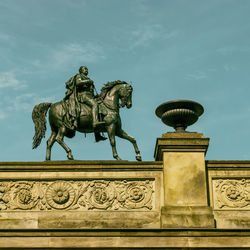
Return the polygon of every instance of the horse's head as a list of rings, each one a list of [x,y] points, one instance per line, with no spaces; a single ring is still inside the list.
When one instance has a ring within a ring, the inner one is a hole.
[[[117,80],[115,81],[106,83],[102,88],[100,96],[103,100],[104,105],[108,108],[112,110],[118,110],[120,106],[121,107],[127,106],[125,107],[130,108],[132,107],[132,93],[133,89],[131,83],[128,83],[124,81]]]
[[[132,106],[132,93],[133,89],[131,83],[125,83],[123,84],[122,84],[119,90],[119,98],[121,99],[121,103],[120,106],[122,107],[126,106],[127,108],[131,108]]]

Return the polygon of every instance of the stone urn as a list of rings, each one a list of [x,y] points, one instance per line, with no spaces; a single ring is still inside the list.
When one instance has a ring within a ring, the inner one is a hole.
[[[174,100],[176,101],[172,101],[166,102],[158,106],[155,112],[158,117],[161,118],[162,122],[167,125],[173,127],[176,131],[177,132],[186,132],[185,129],[189,126],[195,123],[202,114],[203,114],[204,110],[201,104],[198,103],[190,100]]]

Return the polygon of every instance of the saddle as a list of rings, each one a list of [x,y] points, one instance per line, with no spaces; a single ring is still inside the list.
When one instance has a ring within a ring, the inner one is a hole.
[[[62,103],[63,108],[65,112],[65,114],[63,117],[63,122],[65,126],[69,129],[73,131],[75,130],[77,126],[77,122],[76,117],[87,116],[91,117],[91,107],[84,103],[81,103],[79,102],[80,107],[79,107],[77,112],[76,110],[73,116],[69,111],[69,109],[68,105],[71,105],[64,100]],[[98,112],[99,120],[102,121],[102,118],[106,113],[101,104],[102,103],[98,103]],[[75,109],[77,109],[76,106]]]
[[[88,105],[84,103],[80,103],[80,116],[91,116],[91,109]],[[99,117],[104,116],[102,115],[106,115],[106,113],[101,104],[102,103],[98,103],[98,111]]]

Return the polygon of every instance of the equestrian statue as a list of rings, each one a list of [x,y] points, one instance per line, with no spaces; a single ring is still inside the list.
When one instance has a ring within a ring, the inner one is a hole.
[[[43,137],[45,137],[46,127],[46,115],[49,109],[49,121],[51,129],[51,135],[47,142],[46,156],[46,160],[51,160],[51,148],[55,142],[59,143],[67,153],[67,158],[70,160],[74,160],[71,150],[64,141],[64,137],[73,138],[75,135],[76,131],[83,133],[94,133],[96,142],[108,139],[100,133],[107,132],[110,142],[112,148],[113,156],[116,160],[121,160],[117,153],[116,147],[115,136],[128,140],[133,144],[136,155],[136,160],[141,161],[141,155],[135,139],[129,135],[122,129],[121,120],[119,113],[119,108],[122,107],[132,108],[132,95],[133,89],[131,83],[119,80],[106,83],[101,90],[100,95],[94,95],[95,86],[93,81],[88,76],[88,68],[82,65],[79,69],[79,73],[71,77],[66,83],[66,94],[63,100],[55,103],[41,103],[35,106],[32,113],[32,117],[35,127],[35,134],[33,138],[33,149],[37,148],[40,144]]]

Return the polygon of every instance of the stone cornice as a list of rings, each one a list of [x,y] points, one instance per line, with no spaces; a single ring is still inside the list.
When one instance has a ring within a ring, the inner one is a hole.
[[[208,160],[205,162],[208,170],[212,170],[212,169],[225,171],[226,170],[240,170],[238,169],[245,170],[250,170],[250,160]]]
[[[159,138],[157,138],[156,143],[154,155],[154,157],[158,162],[158,160],[162,160],[163,156],[163,152],[203,152],[206,154],[208,148],[209,142],[209,138],[205,138],[201,135],[203,134],[189,133],[179,133],[181,134],[175,133],[166,133],[168,134],[163,134],[163,137]]]
[[[50,248],[48,249],[61,247],[65,248],[102,248],[104,244],[106,248],[112,248],[121,249],[121,247],[126,249],[141,248],[192,248],[213,246],[211,248],[242,248],[250,247],[250,230],[244,229],[237,230],[217,229],[132,229],[89,229],[85,230],[79,229],[46,229],[26,230],[28,229],[18,230],[9,229],[5,230],[0,230],[0,239],[2,247],[11,248]]]
[[[115,170],[124,171],[143,171],[147,170],[154,171],[162,171],[162,161],[145,161],[141,162],[133,161],[44,161],[42,162],[0,162],[0,172],[5,171],[3,172],[10,171],[68,171],[103,171],[101,170],[110,171],[117,171]]]

